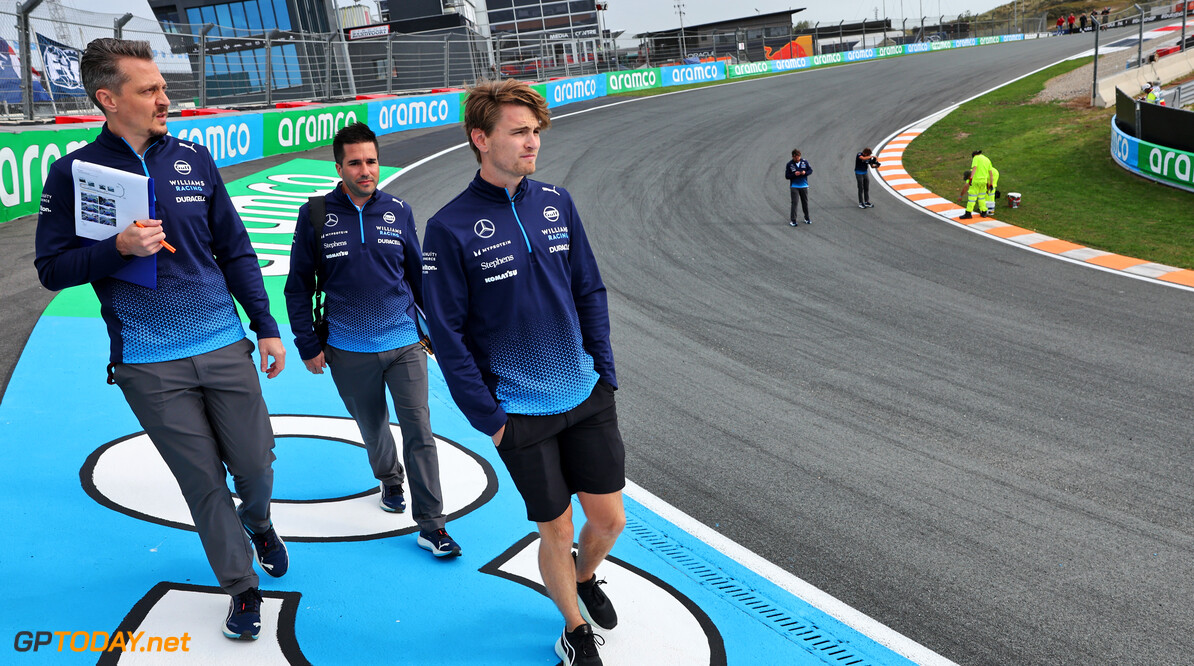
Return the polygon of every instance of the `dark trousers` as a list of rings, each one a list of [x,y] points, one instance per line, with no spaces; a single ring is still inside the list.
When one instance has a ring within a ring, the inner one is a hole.
[[[274,437],[252,355],[254,345],[246,338],[227,346],[202,355],[165,362],[116,365],[113,374],[131,409],[174,476],[188,506],[211,567],[224,591],[233,596],[259,584],[244,524],[258,534],[271,528],[270,505],[273,485]],[[230,473],[242,505],[236,509],[225,477]]]
[[[428,396],[427,356],[418,343],[392,350],[376,353],[350,352],[326,346],[325,354],[334,382],[347,409],[357,424],[362,436],[374,476],[384,485],[400,485],[409,471],[413,518],[422,531],[431,532],[445,527],[437,448],[433,438],[429,415]],[[398,460],[396,443],[391,431],[386,395],[388,387],[402,435],[402,447],[406,470]]]
[[[869,203],[869,177],[868,173],[864,172],[860,174],[856,173],[857,186],[858,190],[858,200],[859,204],[864,204]]]
[[[804,219],[809,221],[808,194],[808,187],[790,187],[791,197],[790,221],[794,222],[798,221],[797,212],[798,214],[798,202],[803,208]]]

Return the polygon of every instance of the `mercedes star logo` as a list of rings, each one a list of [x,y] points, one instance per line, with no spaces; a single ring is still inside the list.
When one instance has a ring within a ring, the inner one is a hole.
[[[495,226],[489,219],[482,219],[475,222],[474,229],[475,233],[481,238],[486,239],[491,237],[495,232]]]
[[[327,227],[334,227],[338,222],[338,217],[332,213],[327,213],[324,226]]]

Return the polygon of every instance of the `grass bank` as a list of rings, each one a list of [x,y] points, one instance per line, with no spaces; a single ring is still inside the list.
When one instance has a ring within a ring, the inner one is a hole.
[[[1090,109],[1079,103],[1032,101],[1049,79],[1089,63],[1089,58],[1061,63],[962,105],[913,141],[902,158],[908,173],[928,189],[953,200],[962,189],[961,173],[969,166],[971,151],[981,148],[1000,172],[999,189],[1005,194],[996,211],[998,220],[1094,248],[1172,266],[1194,269],[1194,195],[1134,176],[1116,164],[1110,154],[1110,124],[1114,109]],[[1006,192],[1020,192],[1024,199],[1019,209],[1006,208]]]

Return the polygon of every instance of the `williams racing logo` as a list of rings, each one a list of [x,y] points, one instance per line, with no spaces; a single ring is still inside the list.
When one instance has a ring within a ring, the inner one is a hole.
[[[495,232],[495,227],[491,220],[485,219],[481,219],[476,222],[474,226],[474,232],[481,238],[486,239],[492,237]]]
[[[183,160],[178,160],[173,165],[176,171],[177,172],[182,175],[187,175],[191,173],[192,169],[191,165],[187,162]]]

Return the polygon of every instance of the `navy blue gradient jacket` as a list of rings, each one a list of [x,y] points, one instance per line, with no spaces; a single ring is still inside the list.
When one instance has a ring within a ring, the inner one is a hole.
[[[315,289],[315,252],[320,251],[329,345],[341,350],[357,352],[382,352],[417,343],[419,338],[415,322],[416,304],[421,306],[422,267],[420,247],[410,205],[379,190],[358,210],[339,183],[333,191],[324,196],[326,216],[320,239],[316,244],[308,203],[300,208],[292,247],[290,272],[284,290],[290,322],[301,358],[308,360],[318,355],[322,350],[313,329],[312,300]]]
[[[96,292],[111,341],[111,363],[145,363],[180,359],[209,352],[244,339],[245,333],[232,298],[240,303],[259,338],[279,337],[279,328],[271,315],[258,259],[212,158],[204,146],[162,136],[139,157],[125,141],[111,132],[105,124],[95,141],[64,156],[51,166],[44,186],[36,237],[36,266],[41,283],[52,291],[90,283]],[[178,252],[159,251],[156,256],[157,288],[153,289],[110,277],[128,262],[115,248],[115,236],[93,244],[75,235],[72,165],[77,159],[154,178],[155,218],[161,220],[166,239]]]
[[[611,344],[606,291],[579,216],[568,191],[524,177],[512,199],[506,190],[484,181],[478,173],[466,190],[429,219],[424,239],[423,274],[427,318],[438,361],[456,404],[476,429],[493,436],[506,422],[506,413],[540,415],[564,413],[587,399],[599,378],[617,387]]]

